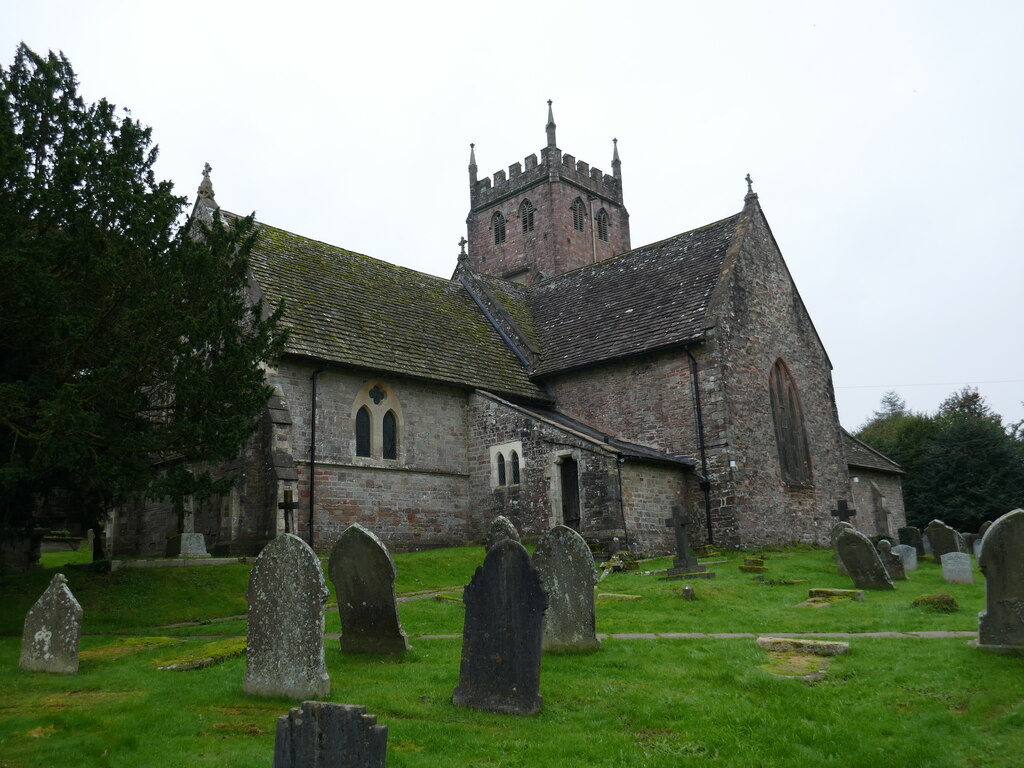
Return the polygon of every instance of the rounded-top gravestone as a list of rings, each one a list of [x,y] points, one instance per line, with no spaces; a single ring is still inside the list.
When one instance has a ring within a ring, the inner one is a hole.
[[[1024,650],[1024,510],[1016,509],[1000,517],[987,529],[983,541],[979,566],[986,579],[986,609],[979,614],[979,632],[978,645],[983,648]]]
[[[835,550],[857,589],[894,589],[894,586],[873,544],[863,533],[852,528],[839,531],[835,541]]]
[[[597,581],[597,573],[589,546],[580,534],[566,526],[556,526],[543,535],[537,546],[532,561],[540,576],[542,585],[548,595],[549,603],[544,620],[543,650],[591,650],[601,647],[595,631],[594,587]]]
[[[491,522],[488,528],[485,543],[485,548],[488,552],[497,543],[504,540],[511,540],[518,543],[521,541],[519,533],[512,522],[507,518],[501,515],[497,515]]]

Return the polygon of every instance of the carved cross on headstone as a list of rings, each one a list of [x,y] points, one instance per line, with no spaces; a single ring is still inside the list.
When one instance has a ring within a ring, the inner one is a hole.
[[[292,490],[284,490],[283,495],[283,500],[277,507],[282,510],[284,515],[285,533],[295,533],[294,514],[299,505],[298,502],[293,500]]]
[[[705,567],[699,564],[696,558],[691,551],[688,540],[687,523],[683,516],[682,508],[674,505],[671,509],[673,516],[665,521],[666,527],[672,529],[675,535],[677,552],[677,556],[669,573],[689,573],[705,571]]]
[[[856,515],[857,510],[849,507],[846,499],[840,499],[837,503],[837,509],[832,511],[831,515],[845,522],[849,522],[849,519]]]

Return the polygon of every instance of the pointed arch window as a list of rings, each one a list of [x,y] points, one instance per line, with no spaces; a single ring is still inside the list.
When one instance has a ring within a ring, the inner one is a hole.
[[[506,462],[503,454],[498,453],[497,458],[497,486],[506,486]]]
[[[534,221],[535,207],[529,199],[524,199],[520,205],[519,214],[522,226],[523,233],[534,231]]]
[[[496,211],[492,217],[491,225],[493,232],[495,245],[500,245],[506,242],[506,227],[505,218],[500,211]]]
[[[520,466],[518,453],[513,449],[510,454],[510,484],[517,485],[520,483]]]
[[[390,460],[397,459],[398,453],[398,435],[397,418],[393,410],[389,410],[383,415],[382,426],[382,458]]]
[[[364,406],[359,408],[356,414],[355,426],[356,440],[356,456],[369,457],[371,454],[371,424],[370,413],[367,407]]]
[[[774,365],[770,374],[769,389],[781,475],[784,482],[790,485],[805,486],[810,485],[812,480],[808,443],[799,395],[792,377],[783,361],[779,358]]]
[[[603,208],[599,210],[596,218],[597,220],[597,235],[600,240],[606,242],[609,240],[609,217],[605,209]]]
[[[572,204],[572,211],[573,227],[575,231],[583,232],[586,219],[586,208],[584,203],[580,197],[577,197]]]
[[[355,437],[354,453],[356,457],[393,461],[398,460],[401,446],[401,431],[403,422],[402,407],[394,391],[382,382],[368,381],[360,390],[354,400],[351,411]]]
[[[522,440],[489,446],[490,460],[490,484],[492,489],[503,489],[507,491],[517,490],[520,485],[523,465],[522,455]]]

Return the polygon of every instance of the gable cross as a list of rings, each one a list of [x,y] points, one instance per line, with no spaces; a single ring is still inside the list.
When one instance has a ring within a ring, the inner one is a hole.
[[[856,515],[857,511],[849,506],[847,500],[841,498],[837,503],[837,509],[832,511],[831,515],[845,522],[849,522],[849,519]]]
[[[284,516],[285,530],[286,533],[295,533],[294,527],[294,512],[299,506],[298,502],[293,500],[292,490],[285,490],[283,493],[283,501],[278,504],[278,508],[283,511]]]

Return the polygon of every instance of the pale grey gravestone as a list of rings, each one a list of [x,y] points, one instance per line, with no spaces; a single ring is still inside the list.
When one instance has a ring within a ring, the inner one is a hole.
[[[539,540],[532,561],[540,576],[541,583],[548,596],[549,604],[544,616],[543,650],[589,650],[601,647],[595,632],[595,612],[594,589],[597,579],[597,573],[589,546],[580,534],[568,527],[559,525],[550,530]]]
[[[324,659],[324,611],[328,593],[319,560],[307,543],[292,534],[283,534],[268,543],[256,559],[250,575],[247,597],[249,605],[244,690],[252,695],[283,696],[300,699],[326,696],[330,690],[330,681]]]
[[[839,531],[835,547],[838,556],[844,565],[847,573],[853,579],[856,589],[895,589],[892,581],[870,539],[859,531],[851,528]]]
[[[544,612],[549,602],[537,571],[531,564],[528,552],[520,543],[507,539],[494,545],[464,591],[465,615],[459,682],[453,693],[453,702],[456,706],[531,716],[540,710],[543,698],[539,694]]]
[[[508,539],[517,542],[521,541],[519,533],[512,522],[506,517],[499,515],[492,520],[489,526],[486,537],[485,548],[488,552],[498,542]]]
[[[891,547],[891,552],[895,554],[901,558],[903,565],[904,571],[912,571],[917,569],[917,549],[911,545],[902,544]]]
[[[982,553],[982,543],[983,539],[980,535],[973,543],[973,553],[976,559],[980,564]]]
[[[986,609],[979,614],[978,647],[996,650],[1005,649],[1024,650],[1024,510],[1016,509],[997,519],[986,531],[979,565],[986,579]]]
[[[932,520],[926,528],[925,533],[930,543],[935,558],[941,560],[941,556],[951,552],[967,552],[961,536],[957,531],[940,520]]]
[[[972,564],[970,555],[964,552],[949,552],[940,557],[944,579],[950,583],[969,584],[973,584]]]
[[[26,670],[68,674],[77,674],[79,664],[78,656],[81,633],[83,610],[68,587],[66,577],[59,572],[52,579],[47,588],[25,616],[19,667]]]
[[[409,650],[407,637],[400,624],[395,591],[396,570],[393,559],[384,545],[375,535],[358,524],[352,525],[342,533],[332,550],[329,558],[328,573],[335,588],[342,629],[340,644],[343,653],[354,653],[398,654]]]
[[[839,535],[842,531],[847,529],[854,530],[853,525],[845,521],[840,521],[833,526],[830,535],[830,540],[836,561],[837,569],[841,575],[848,575],[845,565],[839,555],[837,547],[836,547]]]
[[[195,532],[194,527],[194,497],[190,496],[183,500],[183,532],[167,540],[166,554],[171,557],[194,558],[205,558],[210,557],[206,547],[204,534]]]
[[[274,753],[273,768],[384,768],[386,761],[388,726],[376,724],[376,716],[366,714],[366,708],[361,706],[305,700],[301,706],[291,709],[289,714],[278,718]]]
[[[876,550],[883,565],[893,581],[900,580],[907,580],[902,558],[896,553],[892,552],[892,543],[884,539],[879,541],[876,546]]]

